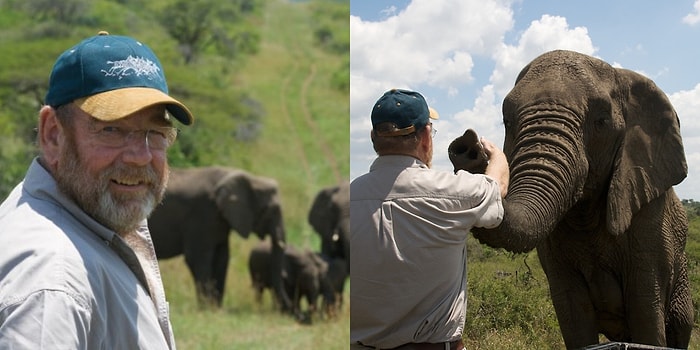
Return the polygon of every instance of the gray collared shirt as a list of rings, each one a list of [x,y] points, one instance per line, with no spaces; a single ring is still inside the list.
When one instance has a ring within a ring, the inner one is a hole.
[[[0,206],[0,349],[175,349],[175,344],[157,263],[145,220],[133,240],[141,243],[139,249],[149,253],[139,255],[119,236],[90,217],[57,189],[55,179],[34,159],[24,179]]]
[[[456,340],[462,336],[466,306],[466,239],[472,227],[494,227],[500,224],[504,214],[499,187],[495,180],[485,175],[476,175],[461,171],[457,174],[432,170],[415,158],[406,156],[381,156],[374,161],[368,174],[359,177],[351,182],[351,269],[351,344],[360,343],[371,347],[391,348],[408,343],[437,343]]]

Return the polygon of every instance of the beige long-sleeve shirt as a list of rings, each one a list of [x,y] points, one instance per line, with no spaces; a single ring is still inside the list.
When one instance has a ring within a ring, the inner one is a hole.
[[[351,343],[380,348],[391,348],[408,343],[437,343],[456,340],[462,336],[466,306],[466,239],[472,227],[494,227],[501,223],[504,213],[498,183],[488,176],[476,175],[461,171],[456,174],[432,170],[415,158],[406,156],[380,156],[371,165],[370,172],[351,182],[351,239]]]

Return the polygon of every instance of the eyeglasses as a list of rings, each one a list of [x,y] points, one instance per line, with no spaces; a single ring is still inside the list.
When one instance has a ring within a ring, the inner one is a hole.
[[[113,125],[105,126],[97,126],[93,125],[90,131],[95,136],[96,140],[106,147],[115,148],[120,148],[125,146],[136,140],[145,140],[148,148],[152,150],[164,150],[171,146],[175,141],[179,131],[177,128],[168,126],[160,127],[155,127],[143,130],[135,130]]]
[[[432,123],[428,123],[429,126],[430,124],[431,132],[431,137],[434,138],[437,132],[437,129],[433,127],[433,124]]]

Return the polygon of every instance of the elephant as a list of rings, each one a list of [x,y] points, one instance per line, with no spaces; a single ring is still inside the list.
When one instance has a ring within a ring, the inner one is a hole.
[[[319,235],[321,238],[321,253],[329,259],[340,258],[349,263],[350,250],[349,235],[349,222],[350,218],[349,209],[349,204],[350,194],[348,181],[345,181],[338,185],[327,187],[320,190],[316,195],[308,214],[308,222]]]
[[[336,310],[342,308],[344,300],[343,295],[346,280],[349,276],[349,263],[346,259],[340,258],[325,258],[328,265],[328,275],[327,277],[335,296],[329,308],[335,306]]]
[[[688,175],[678,117],[667,97],[652,80],[630,70],[615,68],[602,60],[572,51],[556,50],[540,55],[521,70],[512,89],[504,99],[502,109],[505,136],[503,149],[511,170],[509,190],[503,201],[504,217],[500,225],[491,229],[475,228],[471,231],[481,243],[514,252],[526,252],[536,249],[540,263],[547,277],[551,296],[566,348],[577,348],[599,343],[599,331],[610,340],[679,348],[688,347],[694,317],[684,250],[688,226],[686,214],[672,186],[681,182]]]
[[[269,236],[272,243],[273,271],[271,283],[278,292],[279,301],[285,310],[291,310],[291,302],[282,285],[283,252],[286,236],[277,184],[275,180],[266,177],[256,176],[238,169],[217,166],[182,169],[172,169],[164,198],[149,218],[148,224],[158,259],[165,259],[184,254],[185,261],[194,278],[199,305],[221,307],[229,259],[229,232],[234,229],[242,238],[247,238],[252,231],[261,239]]]
[[[349,228],[350,223],[349,204],[350,195],[349,188],[349,181],[345,181],[335,186],[331,186],[321,189],[316,195],[308,214],[308,222],[321,238],[321,254],[329,263],[330,274],[333,278],[332,285],[339,303],[335,303],[338,309],[343,303],[343,294],[346,280],[350,273],[349,259],[350,255]],[[344,266],[345,271],[341,271]]]
[[[300,250],[288,244],[284,251],[284,267],[283,284],[287,295],[291,296],[293,312],[302,323],[311,323],[312,316],[317,310],[318,297],[322,295],[328,311],[332,310],[336,302],[329,272],[329,264],[318,253],[307,250]],[[252,249],[249,256],[248,265],[251,281],[256,293],[256,298],[259,303],[262,299],[262,294],[265,289],[272,289],[272,276],[275,272],[272,266],[272,254],[269,242],[262,242]],[[300,302],[303,296],[307,302],[307,308],[306,312],[301,311]]]

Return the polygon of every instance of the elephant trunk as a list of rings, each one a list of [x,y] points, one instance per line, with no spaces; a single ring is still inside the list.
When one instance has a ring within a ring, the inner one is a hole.
[[[577,127],[577,118],[570,112],[554,113],[551,109],[543,113],[538,111],[521,115],[519,121],[520,130],[510,143],[507,138],[504,151],[509,157],[511,176],[508,194],[503,202],[505,213],[504,218],[500,225],[493,229],[474,228],[474,235],[481,243],[515,252],[526,252],[535,248],[541,240],[551,233],[563,216],[582,195],[587,172],[588,164],[582,145],[582,136]]]
[[[271,264],[271,272],[273,270],[272,287],[282,308],[283,311],[293,311],[293,304],[291,299],[284,288],[284,277],[290,272],[285,270],[289,264],[285,261],[287,258],[285,254],[286,246],[285,236],[286,236],[284,228],[281,224],[274,231],[270,233],[271,237],[271,255],[272,259]]]

